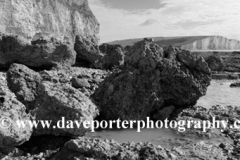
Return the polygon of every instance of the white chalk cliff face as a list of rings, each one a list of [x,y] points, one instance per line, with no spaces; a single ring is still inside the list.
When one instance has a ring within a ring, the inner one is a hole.
[[[167,46],[171,45],[177,47],[179,47],[186,50],[240,50],[240,41],[236,40],[228,39],[224,37],[220,36],[191,36],[187,37],[150,37],[153,38],[155,43],[162,46]],[[126,39],[128,40],[123,40],[110,42],[110,44],[119,44],[123,46],[132,45],[142,39]]]
[[[212,36],[210,37],[204,38],[193,42],[188,44],[184,45],[181,46],[182,49],[191,50],[233,50],[240,49],[240,41],[236,40],[227,39],[227,38],[219,36]]]
[[[30,40],[35,40],[45,36],[55,37],[61,40],[67,40],[71,42],[75,41],[76,36],[81,36],[87,38],[91,37],[91,40],[96,43],[100,42],[98,36],[99,32],[99,24],[97,20],[89,8],[87,0],[0,0],[0,32],[7,33],[12,33],[17,35],[21,35],[26,38]]]

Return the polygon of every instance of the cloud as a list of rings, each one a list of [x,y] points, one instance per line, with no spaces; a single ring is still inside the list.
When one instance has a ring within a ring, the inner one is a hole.
[[[143,23],[139,25],[142,26],[148,26],[153,24],[157,22],[157,20],[155,19],[148,19]]]
[[[175,27],[180,27],[184,29],[190,29],[197,28],[201,26],[211,25],[215,23],[221,24],[223,21],[224,20],[209,21],[198,21],[186,20],[184,21],[178,22],[171,25],[171,27],[177,28]]]
[[[134,10],[127,10],[118,8],[114,8],[104,3],[104,0],[89,0],[90,7],[100,23],[100,36],[101,42],[107,42],[116,40],[147,37],[176,36],[210,35],[221,35],[229,38],[240,39],[240,32],[236,32],[240,29],[240,21],[238,21],[240,14],[239,10],[240,6],[240,1],[226,0],[200,0],[196,1],[190,0],[159,0],[159,2],[162,6],[158,9],[150,9],[138,11]],[[139,27],[140,24],[146,27]],[[149,0],[148,3],[152,3]]]

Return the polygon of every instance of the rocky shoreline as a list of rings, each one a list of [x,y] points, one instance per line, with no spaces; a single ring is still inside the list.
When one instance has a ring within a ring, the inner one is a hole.
[[[5,30],[1,30],[0,39],[0,105],[1,125],[12,124],[8,126],[0,126],[0,160],[29,160],[33,159],[66,160],[80,159],[81,160],[99,159],[140,160],[151,159],[182,160],[213,159],[232,160],[239,159],[239,153],[238,131],[228,128],[222,132],[210,130],[206,133],[202,133],[197,130],[189,130],[185,132],[186,136],[193,135],[200,137],[210,137],[216,135],[226,137],[229,143],[214,143],[207,140],[194,142],[190,141],[183,145],[170,148],[164,148],[158,145],[140,142],[136,143],[132,142],[120,143],[113,140],[106,140],[95,138],[91,138],[84,136],[91,130],[82,125],[71,128],[52,128],[48,129],[40,126],[36,128],[27,125],[23,128],[19,128],[14,122],[18,120],[51,120],[53,126],[63,117],[67,120],[77,121],[84,120],[114,120],[118,119],[127,120],[144,120],[147,116],[154,120],[163,120],[167,118],[175,120],[185,119],[210,120],[212,116],[232,122],[239,119],[240,108],[228,106],[215,106],[208,110],[201,107],[194,107],[199,98],[205,95],[212,77],[212,69],[208,63],[212,63],[215,68],[215,61],[206,61],[189,51],[170,46],[163,47],[154,43],[152,39],[146,38],[127,48],[117,45],[104,44],[98,45],[99,24],[89,8],[87,0],[82,0],[78,2],[71,0],[67,2],[60,0],[52,4],[50,0],[35,2],[22,0],[26,3],[15,2],[16,12],[26,11],[31,6],[33,11],[33,15],[19,14],[27,19],[23,21],[15,20],[21,29],[21,33],[16,28],[10,33]],[[37,22],[36,16],[42,17],[42,21]],[[7,23],[0,24],[2,28],[7,28]],[[45,15],[46,10],[52,18]],[[65,15],[58,15],[61,13],[69,13]]]

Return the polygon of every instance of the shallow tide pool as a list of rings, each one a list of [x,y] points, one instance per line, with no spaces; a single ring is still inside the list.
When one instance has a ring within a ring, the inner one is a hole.
[[[136,142],[149,142],[160,145],[164,147],[169,148],[176,146],[184,145],[193,141],[202,140],[207,138],[192,137],[188,137],[183,134],[179,134],[169,129],[143,129],[139,134],[136,129],[126,129],[124,130],[105,130],[99,131],[92,133],[88,133],[88,135],[86,136],[105,139],[113,139],[119,143],[131,141]],[[208,88],[206,95],[200,98],[197,105],[209,108],[214,105],[221,105],[225,106],[229,105],[236,106],[240,106],[240,88],[230,88],[230,84],[234,81],[222,81],[213,80]],[[212,137],[207,140],[216,143],[224,143],[224,141],[229,141],[229,139],[221,137]]]
[[[212,80],[211,83],[212,84],[208,87],[206,95],[202,97],[199,99],[197,104],[195,105],[201,106],[206,108],[210,108],[214,105],[229,106],[227,105],[236,106],[240,106],[240,87],[232,88],[229,85],[235,81],[219,80]]]

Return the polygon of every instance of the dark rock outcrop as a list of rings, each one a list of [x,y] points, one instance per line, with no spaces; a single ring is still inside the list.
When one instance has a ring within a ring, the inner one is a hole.
[[[214,55],[211,56],[206,59],[206,61],[208,64],[209,68],[213,71],[222,71],[224,66],[223,63],[222,58],[218,56]]]
[[[210,70],[203,58],[198,58],[190,53],[192,52],[179,49],[175,49],[176,59],[168,59],[163,57],[174,57],[165,55],[163,48],[162,48],[148,39],[145,39],[137,43],[126,53],[125,62],[126,68],[122,71],[109,76],[102,84],[93,96],[100,105],[101,111],[101,115],[103,119],[144,119],[148,116],[150,116],[152,112],[159,110],[165,106],[170,105],[185,107],[195,104],[200,97],[206,93],[207,86],[210,84]]]
[[[45,39],[33,41],[31,43],[26,39],[20,36],[9,35],[5,35],[1,34],[0,37],[0,66],[3,67],[9,67],[10,64],[15,63],[19,63],[24,64],[30,67],[41,68],[50,68],[54,66],[61,65],[71,66],[71,65],[75,64],[76,54],[74,50],[73,49],[73,45],[59,41],[53,38],[49,39]]]
[[[110,69],[114,67],[115,66],[122,66],[124,63],[124,50],[122,46],[118,45],[112,45],[104,43],[105,44],[100,45],[99,47],[100,51],[104,54],[104,56],[102,60],[102,67],[105,69]]]

